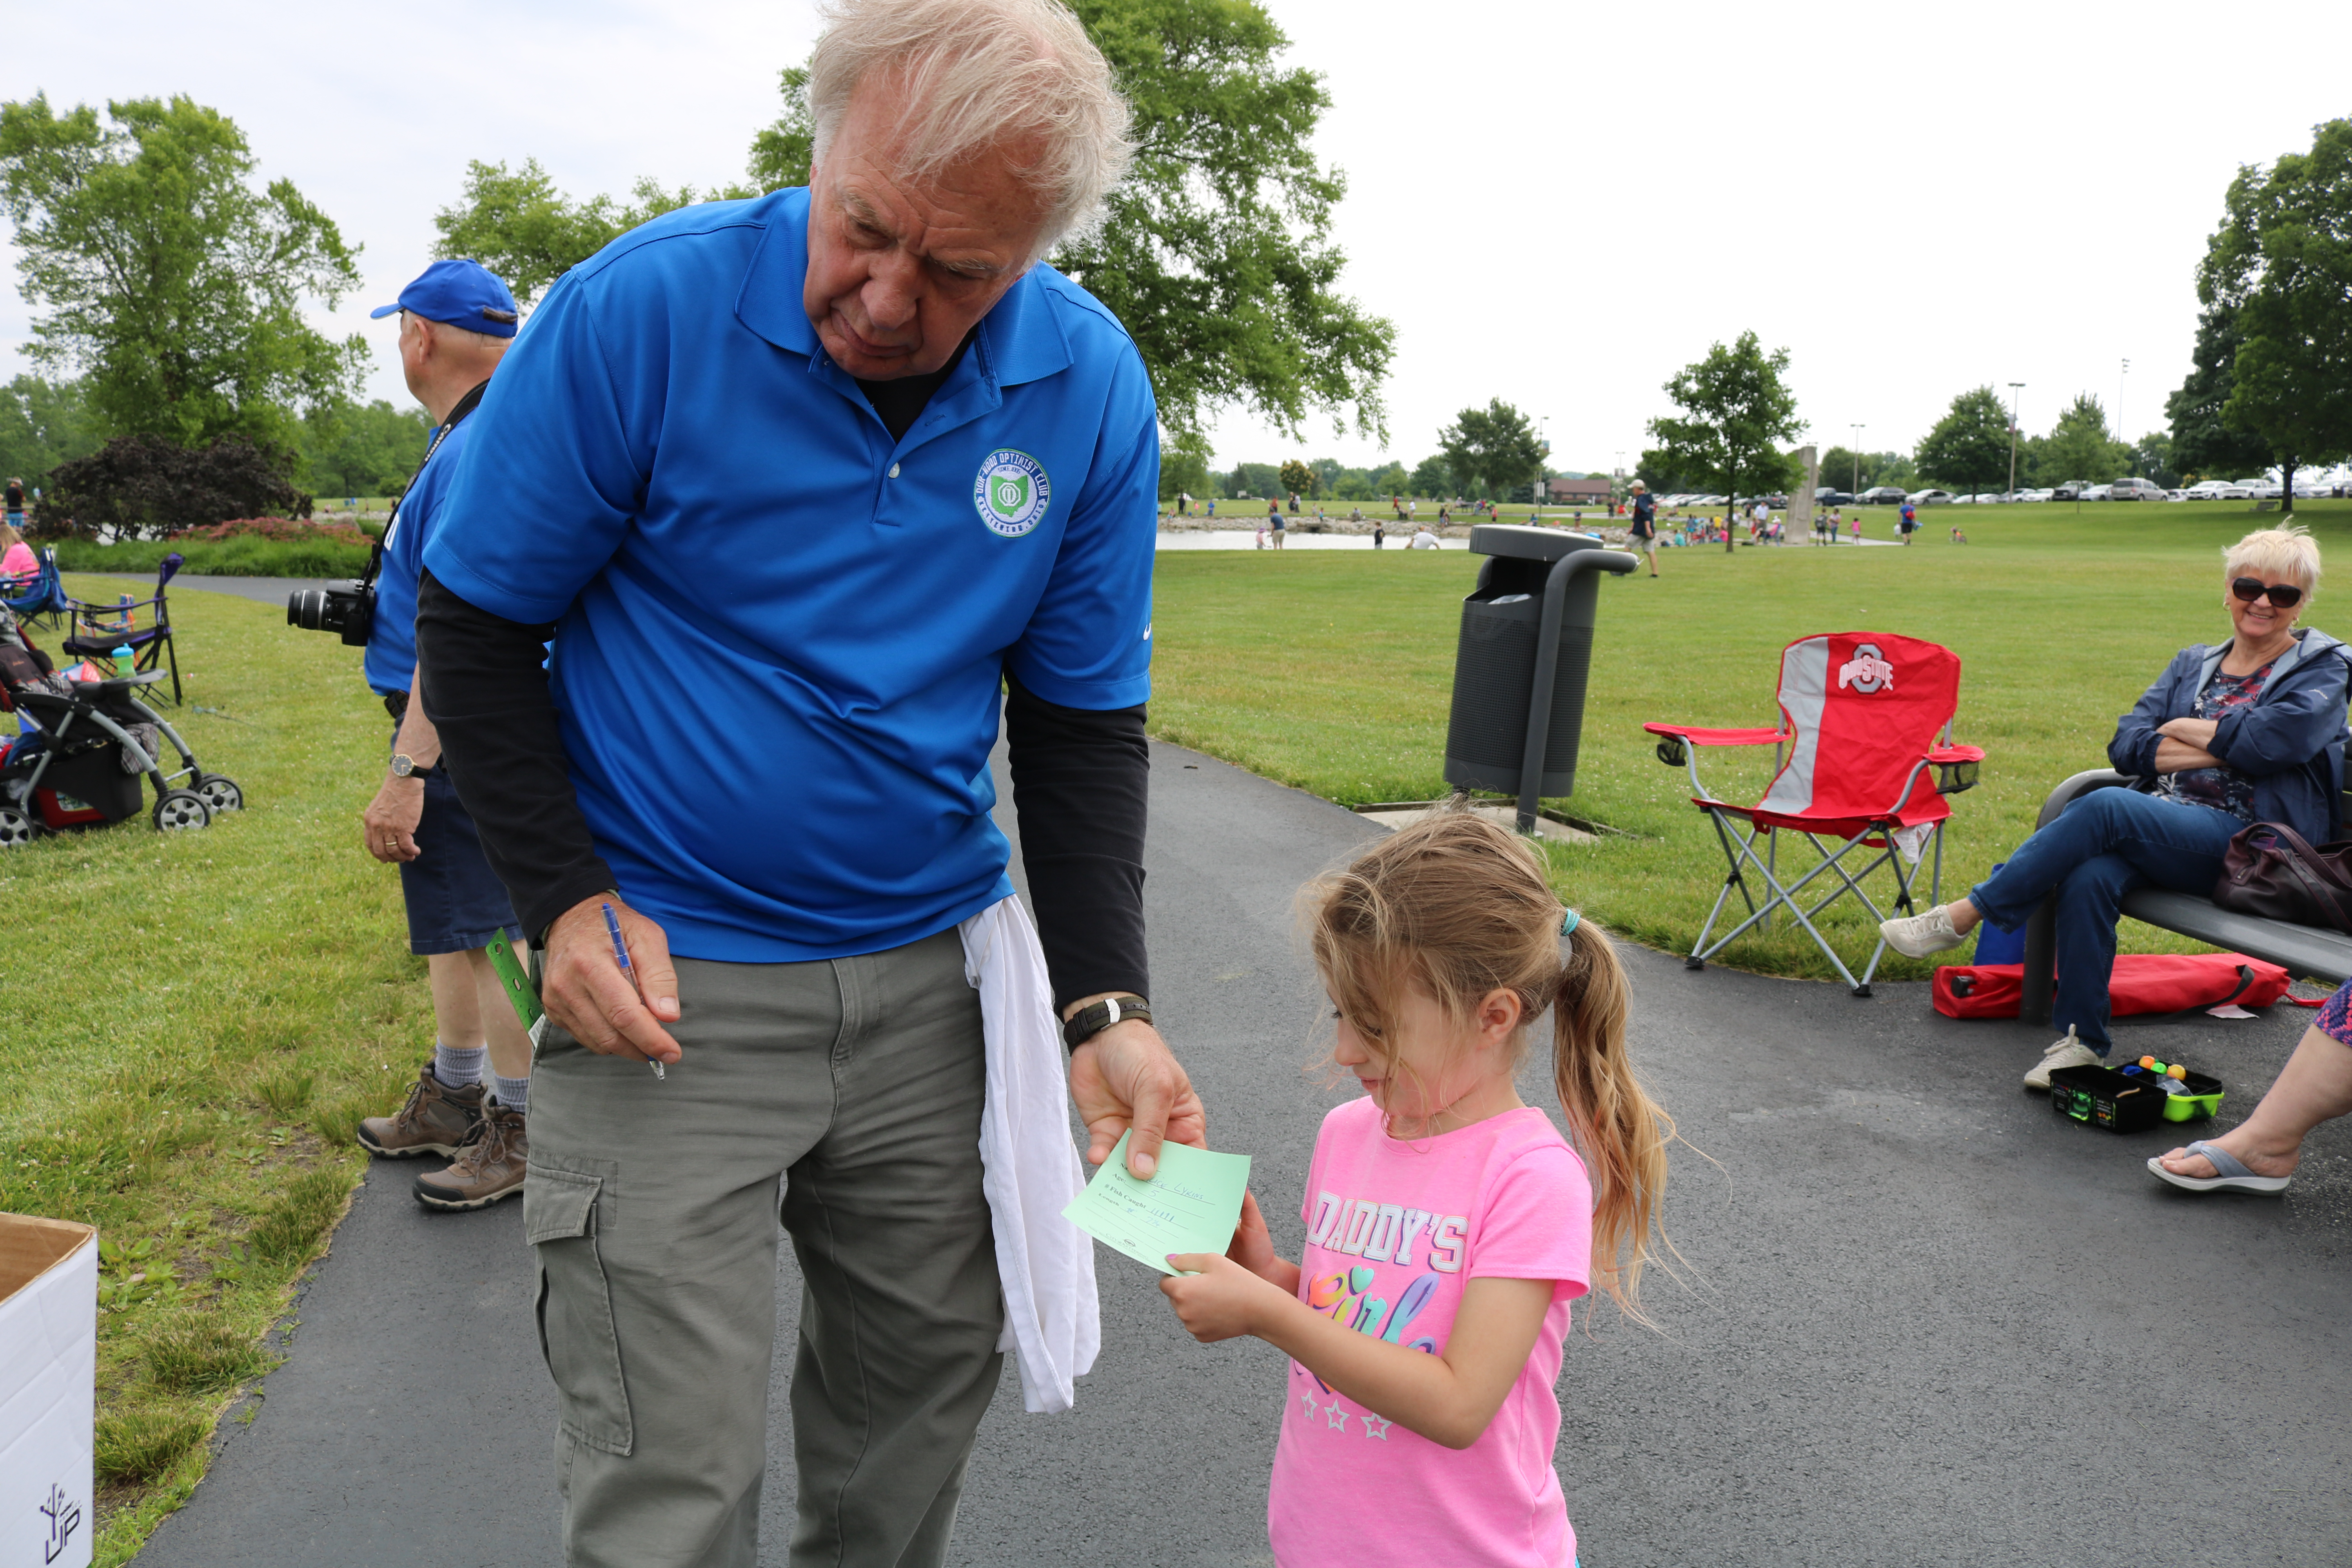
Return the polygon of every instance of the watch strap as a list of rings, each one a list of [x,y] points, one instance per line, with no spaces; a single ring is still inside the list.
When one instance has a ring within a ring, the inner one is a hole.
[[[1090,1004],[1070,1017],[1064,1025],[1065,1046],[1073,1049],[1117,1023],[1130,1019],[1152,1022],[1152,1013],[1146,998],[1130,994],[1119,994]]]

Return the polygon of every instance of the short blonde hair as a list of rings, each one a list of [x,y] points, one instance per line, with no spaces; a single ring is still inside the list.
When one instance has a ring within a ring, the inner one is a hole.
[[[2315,592],[2321,574],[2320,553],[2316,542],[2304,527],[2292,523],[2251,532],[2224,551],[2225,576],[2232,578],[2247,572],[2271,580],[2282,575],[2292,579],[2308,594]]]
[[[807,89],[814,162],[821,165],[858,83],[876,67],[898,73],[907,93],[901,174],[919,180],[986,149],[1034,138],[1044,144],[1035,163],[1024,170],[1049,197],[1038,255],[1066,240],[1083,240],[1101,226],[1107,196],[1123,176],[1133,153],[1129,104],[1116,89],[1108,64],[1076,15],[1058,0],[832,0],[822,8],[828,25],[812,53]]]

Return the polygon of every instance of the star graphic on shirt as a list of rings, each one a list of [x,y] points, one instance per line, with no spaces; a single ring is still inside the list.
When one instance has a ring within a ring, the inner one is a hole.
[[[1344,1432],[1349,1416],[1342,1406],[1335,1401],[1331,1405],[1324,1407],[1324,1411],[1329,1429]]]
[[[1301,1402],[1305,1409],[1306,1418],[1311,1421],[1318,1406],[1313,1394],[1309,1393],[1300,1395]]]
[[[1364,1435],[1369,1437],[1385,1441],[1386,1433],[1392,1421],[1367,1413],[1361,1418],[1364,1427]]]

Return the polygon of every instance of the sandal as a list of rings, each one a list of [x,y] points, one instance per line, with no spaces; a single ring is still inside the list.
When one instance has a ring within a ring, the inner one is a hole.
[[[2159,1157],[2150,1157],[2147,1163],[2150,1173],[2172,1185],[2194,1192],[2229,1190],[2274,1195],[2284,1192],[2292,1177],[2263,1177],[2253,1173],[2234,1156],[2207,1141],[2195,1141],[2186,1145],[2186,1153],[2206,1157],[2218,1173],[2212,1178],[2197,1178],[2177,1174],[2165,1167]]]

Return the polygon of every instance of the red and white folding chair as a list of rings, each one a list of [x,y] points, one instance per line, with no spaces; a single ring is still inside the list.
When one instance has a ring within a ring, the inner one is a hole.
[[[1939,901],[1943,824],[1951,813],[1947,797],[1974,786],[1983,750],[1949,742],[1962,668],[1958,656],[1937,645],[1891,634],[1847,632],[1806,637],[1783,649],[1778,695],[1780,729],[1715,730],[1652,721],[1643,729],[1661,737],[1656,754],[1668,766],[1688,766],[1696,805],[1709,816],[1727,856],[1729,872],[1685,964],[1694,969],[1783,907],[1805,929],[1857,996],[1865,996],[1886,944],[1881,939],[1858,981],[1813,921],[1822,909],[1850,892],[1868,909],[1874,923],[1887,918],[1861,884],[1882,866],[1892,868],[1895,910],[1913,913],[1912,887],[1932,839],[1931,902]],[[1750,807],[1716,798],[1699,777],[1694,748],[1765,745],[1776,746],[1776,773],[1760,802]],[[1784,830],[1802,835],[1822,861],[1785,885],[1777,873],[1777,836]],[[1735,889],[1747,905],[1748,918],[1710,943],[1709,936]],[[1835,882],[1816,902],[1801,906],[1797,896],[1824,876]],[[1769,895],[1759,903],[1748,886],[1750,872]]]

